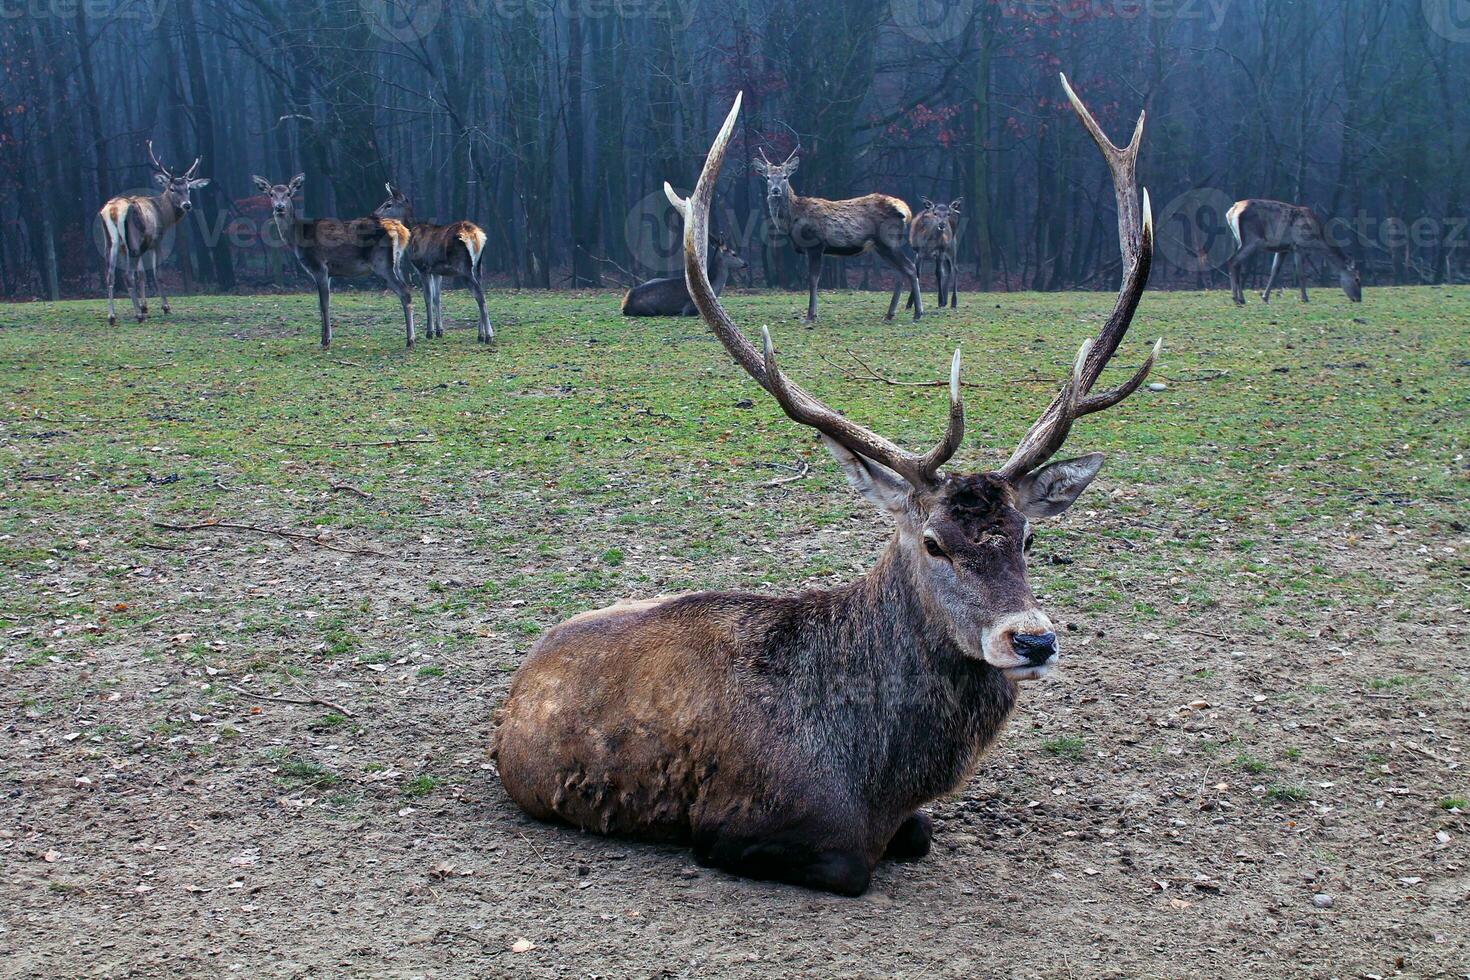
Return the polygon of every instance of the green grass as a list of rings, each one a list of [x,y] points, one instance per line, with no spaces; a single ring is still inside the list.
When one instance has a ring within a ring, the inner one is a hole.
[[[1441,809],[1448,810],[1465,810],[1470,809],[1470,804],[1465,797],[1447,797],[1440,800],[1438,805]]]
[[[1084,739],[1078,736],[1061,736],[1043,741],[1042,746],[1043,750],[1053,755],[1073,759],[1077,759],[1081,757],[1085,744]]]
[[[419,798],[427,796],[443,783],[443,778],[425,774],[408,781],[403,785],[403,794],[410,797]]]
[[[101,604],[12,589],[4,614],[33,632],[10,638],[3,669],[45,676],[129,635],[156,635],[158,615],[220,622],[214,601],[186,590],[164,609],[128,570],[145,566],[187,581],[191,552],[204,547],[254,563],[314,545],[243,532],[173,532],[154,525],[232,519],[326,535],[334,544],[475,563],[473,585],[428,575],[395,595],[283,583],[230,597],[228,619],[240,624],[179,646],[149,643],[142,657],[209,665],[261,638],[266,670],[299,673],[307,687],[330,660],[362,672],[401,658],[391,617],[445,624],[468,608],[493,610],[490,630],[522,650],[561,618],[621,597],[713,587],[784,588],[849,578],[872,557],[871,543],[834,536],[853,527],[876,540],[883,525],[850,491],[810,430],[789,422],[696,320],[622,320],[614,291],[492,293],[495,345],[476,345],[464,292],[445,297],[449,336],[403,351],[394,305],[372,291],[334,298],[340,329],[330,353],[315,344],[315,296],[179,297],[172,315],[107,329],[102,301],[0,305],[0,391],[4,391],[7,505],[0,509],[0,563],[32,579],[69,565],[94,567]],[[1449,543],[1463,526],[1463,464],[1453,462],[1470,442],[1464,324],[1470,321],[1470,291],[1425,288],[1370,291],[1362,307],[1322,289],[1307,308],[1293,301],[1235,310],[1225,293],[1150,293],[1104,384],[1122,380],[1160,334],[1166,347],[1155,376],[1170,386],[1078,422],[1067,451],[1106,453],[1109,464],[1082,506],[1098,516],[1039,522],[1030,579],[1050,607],[1171,632],[1250,586],[1251,608],[1231,619],[1232,634],[1285,639],[1302,608],[1368,610],[1398,596],[1390,577],[1339,561],[1338,545],[1408,507],[1424,540]],[[943,391],[890,386],[843,375],[849,349],[897,380],[938,380],[955,346],[964,350],[968,439],[956,467],[995,467],[1046,404],[1113,299],[1108,293],[962,295],[960,310],[885,325],[880,293],[824,292],[818,326],[798,324],[800,295],[734,294],[726,304],[751,336],[768,323],[788,374],[821,399],[910,448],[930,447],[944,428]],[[1465,557],[1439,554],[1423,562],[1414,607],[1459,603]],[[1388,666],[1369,690],[1422,692]],[[807,480],[770,486],[799,460],[811,466]],[[474,640],[436,626],[447,650],[472,648]],[[56,620],[74,617],[79,629],[55,639]],[[114,617],[97,633],[79,628],[104,613]]]
[[[1266,798],[1278,802],[1304,802],[1310,797],[1307,788],[1292,785],[1272,785],[1266,789]]]

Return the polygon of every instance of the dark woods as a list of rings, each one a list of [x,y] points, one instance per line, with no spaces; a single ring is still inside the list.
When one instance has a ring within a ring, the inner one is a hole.
[[[161,249],[164,277],[188,291],[305,284],[249,175],[307,173],[303,214],[347,219],[371,214],[389,179],[408,191],[421,221],[473,220],[485,231],[484,275],[503,284],[540,288],[613,284],[678,272],[679,230],[660,184],[697,172],[705,136],[738,89],[747,97],[719,205],[719,231],[749,262],[734,281],[801,286],[806,264],[770,229],[762,183],[745,166],[759,149],[775,160],[802,146],[797,194],[837,199],[877,191],[908,201],[965,199],[956,227],[958,276],[964,288],[1112,288],[1118,273],[1107,182],[1055,92],[1055,72],[1065,66],[1109,129],[1120,130],[1119,106],[1148,105],[1151,138],[1140,171],[1159,209],[1157,285],[1222,285],[1232,245],[1223,215],[1238,198],[1270,197],[1313,206],[1369,282],[1434,282],[1466,273],[1470,122],[1461,91],[1470,69],[1470,26],[1453,19],[1454,0],[954,0],[258,0],[19,0],[0,9],[0,200],[0,292],[15,299],[98,293],[107,253],[97,211],[111,196],[156,193],[145,145],[150,137],[166,161],[201,160],[210,183]],[[823,283],[888,288],[892,273],[868,256],[826,262]]]

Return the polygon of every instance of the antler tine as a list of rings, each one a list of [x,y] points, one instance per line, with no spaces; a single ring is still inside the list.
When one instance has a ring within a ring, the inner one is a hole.
[[[152,139],[146,141],[147,150],[151,161],[156,170],[171,178],[173,176],[163,164],[159,160],[154,152]]]
[[[202,157],[196,157],[195,159],[184,175],[187,178],[192,178],[202,159]]]
[[[712,290],[705,267],[710,209],[714,191],[744,94],[738,96],[711,147],[694,192],[687,200],[681,198],[665,183],[665,191],[671,202],[684,213],[686,283],[695,306],[729,353],[754,380],[769,392],[792,420],[812,427],[856,454],[890,468],[918,488],[934,483],[938,470],[957,449],[963,437],[963,408],[960,396],[958,351],[952,363],[950,421],[945,437],[934,450],[922,457],[904,450],[882,436],[848,420],[788,380],[778,367],[768,329],[763,328],[763,352],[758,352],[729,317]]]
[[[1152,353],[1127,383],[1097,396],[1089,393],[1127,332],[1147,284],[1152,258],[1154,233],[1151,204],[1147,191],[1143,191],[1141,207],[1135,177],[1136,162],[1144,131],[1145,114],[1141,113],[1129,145],[1121,149],[1111,142],[1063,75],[1061,81],[1075,112],[1102,152],[1113,180],[1117,204],[1120,247],[1125,272],[1115,306],[1096,339],[1084,344],[1069,382],[1037,420],[999,472],[1012,479],[1021,476],[1044,463],[1061,448],[1075,419],[1111,407],[1132,394],[1145,380],[1163,343],[1157,342]]]

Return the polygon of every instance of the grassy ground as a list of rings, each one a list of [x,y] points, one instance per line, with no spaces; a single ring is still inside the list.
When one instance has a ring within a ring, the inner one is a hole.
[[[101,302],[0,306],[0,548],[7,587],[1,603],[0,974],[302,974],[866,974],[1178,975],[1181,971],[1464,974],[1470,905],[1467,598],[1470,293],[1430,288],[1371,291],[1362,307],[1329,292],[1236,310],[1224,294],[1150,294],[1118,359],[1120,376],[1163,334],[1162,390],[1076,427],[1068,448],[1108,453],[1109,467],[1076,511],[1039,531],[1031,579],[1068,641],[1060,679],[1028,688],[1009,734],[962,795],[937,805],[936,853],[924,864],[880,869],[871,896],[851,902],[696,871],[684,852],[592,838],[528,821],[507,801],[484,754],[491,713],[534,637],[567,615],[623,597],[727,586],[777,590],[850,579],[877,554],[884,532],[814,442],[738,371],[698,320],[622,320],[612,293],[500,293],[489,298],[497,344],[477,347],[465,293],[446,298],[450,335],[404,352],[395,303],[375,294],[343,294],[333,350],[316,347],[315,297],[178,298],[173,315],[108,330]],[[802,328],[797,295],[732,296],[727,304],[751,331],[769,322],[789,373],[819,396],[910,446],[929,445],[942,430],[943,394],[864,380],[849,350],[895,379],[938,379],[954,346],[965,349],[969,437],[957,463],[995,466],[1041,408],[1112,301],[1105,294],[963,295],[959,311],[885,326],[880,294],[824,294],[822,325]]]

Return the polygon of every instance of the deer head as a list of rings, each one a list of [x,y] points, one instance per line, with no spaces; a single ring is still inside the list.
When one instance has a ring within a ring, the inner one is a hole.
[[[270,199],[273,214],[279,218],[284,218],[294,213],[294,199],[304,185],[305,173],[294,176],[287,184],[273,184],[262,176],[252,175],[252,180],[258,189]]]
[[[784,203],[791,192],[789,181],[800,166],[799,145],[791,153],[781,165],[773,164],[766,158],[763,150],[758,151],[760,155],[759,159],[752,161],[752,168],[767,180],[767,197],[769,206],[774,209]]]
[[[1033,520],[1064,513],[1096,477],[1104,460],[1098,453],[1052,462],[1077,419],[1116,405],[1135,391],[1147,377],[1162,342],[1128,381],[1116,389],[1094,393],[1093,387],[1125,335],[1147,281],[1153,249],[1153,223],[1146,192],[1140,205],[1133,172],[1144,126],[1141,116],[1130,146],[1121,150],[1110,142],[1063,78],[1072,106],[1106,157],[1114,180],[1125,273],[1116,305],[1097,337],[1083,343],[1064,386],[999,469],[969,473],[941,471],[962,444],[965,422],[960,383],[960,351],[954,352],[950,373],[948,425],[938,444],[923,454],[913,453],[836,412],[787,379],[779,367],[768,329],[763,328],[763,350],[757,351],[730,318],[711,289],[704,269],[710,201],[741,104],[739,96],[714,142],[693,196],[685,202],[665,183],[666,195],[684,213],[686,276],[694,304],[730,354],[794,421],[815,428],[852,485],[896,525],[894,546],[907,570],[907,583],[930,622],[943,630],[958,649],[1020,681],[1042,676],[1058,661],[1056,635],[1026,582],[1026,556]],[[785,168],[771,168],[767,162],[768,180]]]
[[[188,212],[192,209],[191,190],[206,186],[211,182],[209,178],[198,178],[194,176],[202,158],[196,158],[191,166],[182,174],[176,175],[169,171],[158,159],[150,139],[147,143],[147,149],[154,171],[154,178],[161,189],[160,196],[170,200],[183,212]]]
[[[384,185],[390,196],[372,212],[374,217],[407,221],[411,218],[412,208],[411,202],[401,190],[388,182]]]

